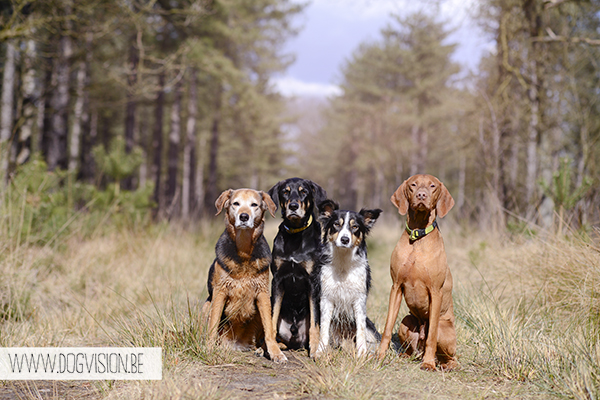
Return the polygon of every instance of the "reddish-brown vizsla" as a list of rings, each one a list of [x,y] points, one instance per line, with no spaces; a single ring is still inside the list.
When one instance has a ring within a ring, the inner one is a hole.
[[[407,215],[406,227],[391,256],[391,275],[393,283],[391,290],[388,314],[384,331],[378,353],[380,359],[384,357],[389,345],[403,296],[411,313],[402,320],[398,333],[401,341],[407,346],[406,353],[410,355],[424,352],[421,368],[428,370],[436,370],[436,355],[442,370],[449,370],[457,367],[456,355],[456,335],[455,331],[452,295],[452,276],[448,267],[443,241],[436,222],[436,217],[444,217],[454,205],[454,201],[448,190],[436,177],[429,175],[414,175],[401,184],[390,199],[401,215]]]

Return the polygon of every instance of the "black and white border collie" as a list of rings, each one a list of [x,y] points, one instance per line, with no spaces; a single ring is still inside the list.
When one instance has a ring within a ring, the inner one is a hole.
[[[343,339],[355,339],[358,356],[364,355],[375,347],[381,338],[372,322],[366,315],[367,298],[371,282],[370,269],[367,258],[367,249],[365,238],[381,213],[380,209],[369,210],[363,209],[359,212],[340,210],[337,203],[329,199],[319,204],[319,219],[322,225],[322,252],[321,259],[312,277],[313,281],[315,301],[320,305],[320,341],[315,358],[326,352],[331,341],[336,345],[340,345]]]

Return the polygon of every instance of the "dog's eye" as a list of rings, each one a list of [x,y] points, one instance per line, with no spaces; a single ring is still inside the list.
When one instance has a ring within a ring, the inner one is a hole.
[[[239,202],[237,202],[237,201],[232,204],[235,206],[239,206],[240,205]]]
[[[257,203],[253,203],[252,202],[251,207],[258,207],[258,204]]]
[[[337,229],[341,228],[341,225],[339,221],[336,221],[333,226],[335,226],[333,227]]]
[[[433,184],[430,185],[431,188],[435,188],[435,185]]]
[[[351,227],[351,231],[354,233],[358,231],[358,226],[355,225]]]
[[[416,183],[412,183],[411,186],[415,187],[418,185]]]

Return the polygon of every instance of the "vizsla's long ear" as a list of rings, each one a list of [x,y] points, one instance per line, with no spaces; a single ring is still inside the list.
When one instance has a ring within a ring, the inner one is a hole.
[[[259,191],[262,197],[263,203],[269,211],[272,217],[275,217],[275,211],[277,210],[277,206],[273,201],[269,194],[262,191]]]
[[[391,197],[391,201],[398,209],[399,214],[404,215],[408,212],[409,204],[408,197],[407,199],[406,192],[407,180],[401,184]]]
[[[233,194],[233,189],[228,189],[221,193],[221,194],[217,199],[215,203],[215,206],[218,212],[214,215],[219,215],[224,207],[227,208],[229,207],[229,202],[232,192]]]
[[[440,182],[441,186],[440,187],[441,192],[436,205],[437,216],[442,218],[451,210],[455,203],[450,193],[443,183]]]

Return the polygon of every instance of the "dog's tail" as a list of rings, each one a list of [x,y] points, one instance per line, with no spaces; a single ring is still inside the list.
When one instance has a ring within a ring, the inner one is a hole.
[[[381,335],[377,330],[374,323],[367,317],[366,319],[367,335],[367,343],[379,343],[381,340]]]

